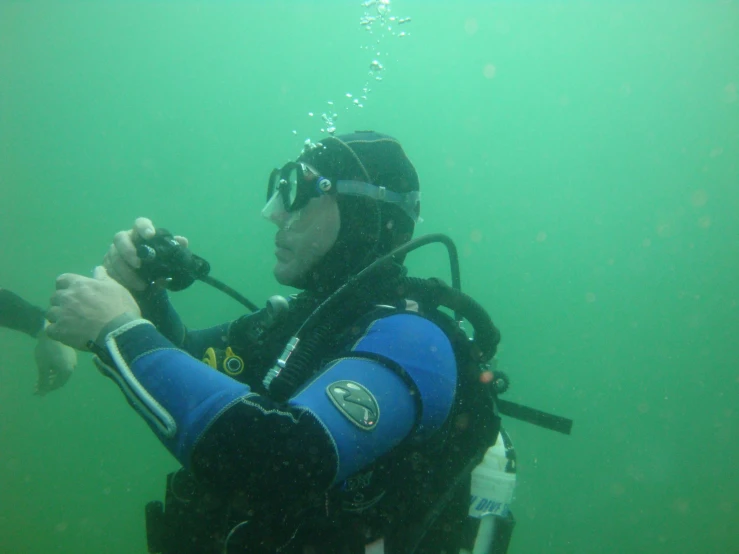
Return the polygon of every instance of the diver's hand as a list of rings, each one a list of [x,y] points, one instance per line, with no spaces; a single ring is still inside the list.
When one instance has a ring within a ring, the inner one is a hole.
[[[35,394],[42,396],[49,392],[62,387],[71,376],[77,364],[77,354],[72,348],[50,338],[44,329],[38,335],[35,350],[35,357],[38,373],[38,378],[36,383]]]
[[[153,223],[149,218],[137,218],[132,229],[127,231],[121,231],[116,234],[110,247],[104,258],[103,265],[109,276],[131,291],[144,291],[149,284],[145,282],[138,276],[137,271],[141,266],[141,260],[137,254],[136,241],[140,239],[148,240],[155,236],[156,229]],[[188,240],[180,235],[173,238],[184,247],[188,247]]]
[[[95,268],[93,278],[72,274],[63,274],[58,277],[56,283],[57,290],[51,297],[51,306],[46,315],[51,324],[46,329],[48,336],[78,350],[86,350],[89,341],[95,341],[105,325],[122,314],[129,313],[137,317],[141,316],[140,309],[129,291],[109,276],[102,265]]]

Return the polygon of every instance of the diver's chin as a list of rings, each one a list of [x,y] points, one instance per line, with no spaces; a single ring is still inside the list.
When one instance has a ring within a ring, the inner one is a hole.
[[[299,274],[293,266],[288,262],[284,262],[278,260],[273,269],[273,274],[278,283],[285,286],[294,286],[298,282]]]

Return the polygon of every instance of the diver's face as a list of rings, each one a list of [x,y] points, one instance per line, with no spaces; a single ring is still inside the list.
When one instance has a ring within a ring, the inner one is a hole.
[[[340,227],[340,216],[335,196],[325,195],[310,200],[304,208],[292,214],[281,210],[271,215],[269,219],[279,227],[275,240],[275,255],[277,259],[273,272],[278,282],[283,285],[294,286],[314,267],[336,242]]]

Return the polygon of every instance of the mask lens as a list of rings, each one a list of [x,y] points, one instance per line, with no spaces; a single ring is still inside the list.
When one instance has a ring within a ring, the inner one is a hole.
[[[279,190],[275,190],[274,194],[269,198],[261,213],[267,219],[271,219],[274,217],[281,217],[285,212],[283,201]]]
[[[269,203],[275,193],[277,181],[279,180],[280,169],[274,169],[271,173],[268,181],[268,185],[266,201]]]
[[[294,207],[296,202],[299,184],[299,180],[301,177],[298,172],[297,168],[293,167],[290,171],[287,182],[285,186],[286,189],[284,193],[287,209],[290,210]]]

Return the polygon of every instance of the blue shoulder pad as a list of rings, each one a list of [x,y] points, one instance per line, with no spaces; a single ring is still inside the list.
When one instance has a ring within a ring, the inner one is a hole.
[[[342,358],[333,362],[289,401],[289,405],[311,413],[318,419],[333,441],[338,460],[338,468],[333,483],[340,482],[367,466],[402,442],[412,430],[416,417],[416,405],[408,386],[396,372],[375,361],[358,358]]]
[[[420,394],[422,413],[416,430],[420,438],[425,438],[442,426],[450,413],[454,401],[457,382],[457,370],[455,356],[449,339],[437,325],[420,315],[409,313],[398,313],[375,321],[369,326],[364,335],[355,344],[351,350],[360,356],[366,353],[386,358],[397,364],[414,383]]]

